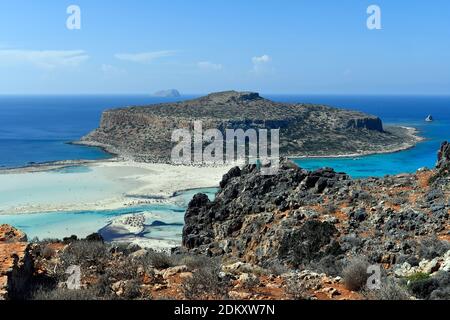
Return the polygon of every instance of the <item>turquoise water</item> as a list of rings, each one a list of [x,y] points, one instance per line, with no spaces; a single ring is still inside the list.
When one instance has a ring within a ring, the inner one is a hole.
[[[128,214],[149,213],[151,217],[146,220],[146,230],[144,236],[150,239],[162,239],[181,240],[182,226],[184,222],[184,213],[188,202],[194,194],[201,192],[206,193],[211,200],[213,199],[217,189],[213,188],[206,188],[182,192],[177,198],[177,205],[164,204],[152,205],[145,205],[111,210],[81,211],[44,212],[40,213],[12,215],[0,215],[0,224],[9,224],[24,231],[30,239],[37,237],[40,239],[53,238],[57,238],[61,239],[75,234],[79,237],[84,237],[105,227],[111,220],[120,216]],[[150,226],[155,221],[161,221],[169,225],[157,226]]]
[[[420,135],[426,138],[426,140],[418,144],[413,148],[403,151],[394,153],[373,155],[361,157],[337,158],[295,159],[295,163],[301,167],[310,170],[314,170],[323,167],[333,167],[336,171],[345,172],[355,178],[360,178],[372,176],[378,177],[402,173],[411,173],[422,167],[427,167],[431,168],[435,165],[437,158],[437,152],[442,141],[450,139],[450,121],[446,120],[439,120],[432,123],[410,121],[406,123],[395,123],[398,125],[412,126],[418,129]]]

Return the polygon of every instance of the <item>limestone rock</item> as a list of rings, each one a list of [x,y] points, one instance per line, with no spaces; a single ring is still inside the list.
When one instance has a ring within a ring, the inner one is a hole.
[[[28,290],[28,284],[33,272],[33,262],[29,251],[30,247],[26,241],[27,237],[24,233],[8,225],[2,225],[0,228],[0,300],[18,297]]]
[[[164,279],[168,279],[170,277],[175,275],[176,274],[188,271],[188,267],[185,265],[180,265],[182,266],[177,266],[166,269],[163,272],[163,277]]]

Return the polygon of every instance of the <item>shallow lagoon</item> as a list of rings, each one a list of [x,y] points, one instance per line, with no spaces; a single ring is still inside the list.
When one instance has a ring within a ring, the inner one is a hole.
[[[130,178],[125,181],[121,178],[115,176],[111,174],[112,169],[97,167],[75,166],[77,167],[68,167],[61,169],[42,172],[6,174],[0,174],[0,212],[8,213],[8,209],[21,207],[29,209],[21,212],[39,212],[41,208],[66,207],[71,204],[78,203],[89,203],[120,196],[139,185],[137,182]]]
[[[40,239],[51,238],[60,238],[76,235],[79,237],[85,237],[90,234],[98,231],[110,223],[111,220],[122,215],[144,213],[146,217],[144,237],[150,239],[154,239],[158,240],[165,239],[180,241],[182,228],[184,221],[184,214],[187,204],[186,200],[191,199],[193,195],[200,192],[205,193],[213,200],[216,188],[206,188],[202,189],[190,190],[179,194],[174,200],[178,205],[165,204],[145,205],[111,210],[47,212],[28,214],[0,215],[0,224],[6,223],[14,226],[24,231],[30,239],[36,237]],[[154,221],[159,221],[165,223],[162,225],[158,224],[151,226]],[[111,239],[115,237],[110,235]]]

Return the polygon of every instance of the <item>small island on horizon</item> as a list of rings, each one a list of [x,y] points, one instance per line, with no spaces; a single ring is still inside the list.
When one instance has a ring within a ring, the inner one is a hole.
[[[153,94],[154,97],[170,98],[174,98],[181,97],[181,95],[179,91],[175,89],[169,89],[167,90],[162,90],[158,91]]]

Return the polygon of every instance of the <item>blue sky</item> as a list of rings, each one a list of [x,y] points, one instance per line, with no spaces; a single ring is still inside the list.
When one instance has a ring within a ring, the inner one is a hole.
[[[0,94],[125,93],[151,93],[161,89],[176,88],[185,93],[204,93],[229,89],[258,91],[263,93],[334,94],[450,94],[450,0],[396,0],[377,1],[353,0],[280,1],[248,0],[130,0],[126,1],[112,0],[39,0],[0,0]],[[375,3],[381,7],[382,30],[370,30],[366,27],[367,7]],[[73,3],[81,8],[81,30],[66,29],[67,7]]]

